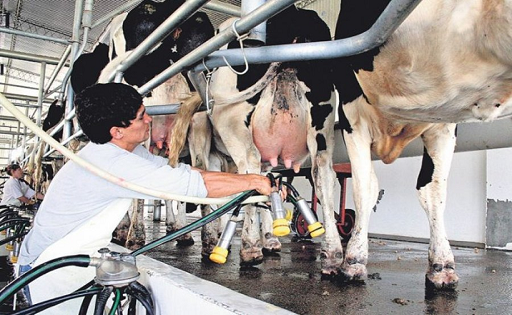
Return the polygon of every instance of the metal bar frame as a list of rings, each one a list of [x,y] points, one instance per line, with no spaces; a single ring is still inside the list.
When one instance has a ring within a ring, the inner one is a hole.
[[[211,53],[217,50],[237,37],[233,29],[239,34],[243,34],[285,9],[297,1],[295,0],[269,0],[269,1],[239,20],[234,27],[221,32],[173,64],[161,73],[138,89],[138,91],[141,95],[145,95],[155,87],[163,83],[173,76],[183,71],[187,68],[199,61]]]
[[[234,5],[232,5],[228,3],[224,3],[219,1],[212,0],[207,3],[204,6],[205,9],[209,9],[210,10],[215,11],[236,17],[240,17],[241,16],[241,12],[240,8]]]
[[[268,63],[278,61],[289,61],[323,59],[330,59],[352,55],[366,51],[382,44],[405,19],[421,0],[392,0],[386,9],[376,22],[368,31],[353,37],[334,41],[284,45],[255,48],[246,48],[245,53],[248,63]],[[244,60],[240,49],[233,49],[222,51],[217,51],[220,47],[237,38],[237,34],[244,34],[294,3],[298,0],[270,0],[237,21],[234,27],[221,32],[175,63],[138,89],[139,94],[144,95],[173,76],[185,70],[190,70],[191,76],[196,78],[193,82],[200,91],[205,88],[201,78],[197,73],[209,69],[226,66],[223,57],[233,66],[243,64]],[[203,6],[207,9],[216,10],[237,16],[241,14],[239,10],[224,4],[213,1],[206,4],[207,0],[189,0],[175,12],[125,59],[115,71],[123,72],[166,36],[168,32]],[[80,30],[80,21],[85,0],[76,0],[75,11],[75,22],[71,48],[69,48],[72,57],[70,69],[78,51],[78,38]],[[65,119],[68,126],[63,141],[71,137],[70,121],[74,116],[74,109],[72,105],[73,92],[68,84],[68,99]],[[116,12],[103,17],[92,24],[91,27],[96,27],[116,15],[141,1],[133,0],[118,8]],[[60,60],[49,60],[37,58],[43,56],[35,56],[32,61],[45,62],[49,64],[56,64],[60,67],[64,66],[66,52]],[[177,111],[178,105],[171,104],[154,111],[154,114],[166,114]],[[60,124],[54,130],[54,134],[59,130]],[[204,58],[204,63],[198,64]],[[111,79],[116,76],[113,72]]]
[[[49,41],[51,41],[62,44],[66,45],[69,43],[68,40],[53,37],[37,34],[35,34],[10,28],[2,27],[0,27],[0,32],[9,34],[21,36],[38,39]]]
[[[49,90],[50,90],[51,86],[59,73],[65,64],[71,52],[71,45],[68,45],[66,49],[62,55],[57,65],[54,69],[52,73],[45,89],[45,94],[47,95],[51,94]]]
[[[226,66],[226,61],[232,66],[243,65],[245,61],[251,64],[278,62],[339,58],[362,53],[383,44],[387,39],[417,6],[422,0],[392,0],[371,28],[361,34],[348,38],[330,41],[267,46],[256,48],[245,48],[243,52],[239,49],[231,49],[213,52],[199,64],[189,71],[188,75],[192,83],[200,94],[202,99],[206,103],[206,92],[204,78],[196,74],[200,72],[219,67]],[[175,64],[163,71],[172,77],[179,68],[172,69]],[[141,94],[147,92],[142,86]]]
[[[195,13],[202,6],[209,0],[189,0],[181,6],[173,13],[160,25],[140,44],[124,59],[112,73],[110,73],[107,80],[111,81],[115,79],[118,73],[123,73],[150,50],[160,41],[167,37],[173,29]]]
[[[422,0],[392,0],[381,15],[370,29],[353,37],[329,41],[268,46],[257,48],[244,48],[245,57],[249,63],[264,63],[339,58],[359,54],[365,52],[383,44],[387,39],[414,9]],[[217,51],[212,53],[206,58],[204,63],[199,64],[192,70],[197,71],[203,71],[219,67],[226,66],[223,57],[227,60],[231,66],[244,65],[244,55],[240,49],[228,49],[230,50]]]
[[[0,57],[4,57],[9,58],[22,60],[34,62],[46,62],[47,64],[56,65],[59,63],[59,59],[58,59],[51,57],[34,54],[12,51],[8,50],[0,49]]]
[[[37,90],[39,89],[38,87],[34,87],[19,85],[18,84],[6,83],[0,82],[0,86],[1,85],[12,87],[16,87],[20,88],[33,90]]]

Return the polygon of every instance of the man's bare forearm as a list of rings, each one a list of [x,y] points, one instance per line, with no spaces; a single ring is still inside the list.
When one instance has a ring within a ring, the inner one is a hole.
[[[271,191],[270,181],[267,177],[257,174],[235,174],[220,172],[204,171],[200,171],[208,191],[208,197],[216,198],[217,197],[224,197],[245,191],[254,189],[263,195],[269,195]]]

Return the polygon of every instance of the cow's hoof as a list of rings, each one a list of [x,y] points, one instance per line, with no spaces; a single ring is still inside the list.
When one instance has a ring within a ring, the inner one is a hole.
[[[194,240],[191,236],[190,238],[180,239],[177,240],[177,246],[180,247],[189,247],[193,245],[194,245]]]
[[[176,232],[178,229],[174,227],[168,226],[166,228],[166,235]]]
[[[202,245],[201,254],[204,257],[210,257],[208,256],[212,253],[215,246],[216,245],[208,244],[203,243]]]
[[[457,288],[459,278],[455,272],[453,264],[447,264],[444,266],[440,264],[435,264],[430,267],[426,275],[425,280],[426,290],[444,290],[451,291]]]
[[[258,265],[262,263],[263,261],[262,257],[261,259],[255,259],[248,261],[240,261],[240,266],[245,267],[249,267]]]
[[[279,240],[275,237],[272,236],[264,241],[263,250],[263,254],[266,255],[268,254],[271,255],[274,253],[282,251],[281,250],[281,244]]]
[[[263,253],[261,248],[255,247],[256,248],[243,249],[241,250],[240,255],[240,265],[243,266],[252,266],[260,264],[263,262]]]
[[[278,249],[280,250],[275,250],[264,248],[262,250],[263,255],[268,258],[273,257],[280,257],[280,256],[279,252],[282,250]]]
[[[359,263],[350,263],[344,262],[341,267],[339,280],[342,282],[364,282],[367,278],[367,269],[365,264]]]
[[[334,251],[330,252],[323,250],[321,250],[320,254],[322,278],[326,278],[331,277],[338,275],[339,270],[339,266],[343,263],[343,251]]]
[[[201,238],[202,249],[202,253],[209,255],[209,254],[213,252],[214,249],[217,245],[219,239],[218,238],[208,237],[203,237],[203,234]]]

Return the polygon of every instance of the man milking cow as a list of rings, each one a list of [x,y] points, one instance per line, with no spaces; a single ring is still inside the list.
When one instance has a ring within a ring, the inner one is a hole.
[[[78,154],[81,158],[123,180],[148,188],[180,195],[200,197],[224,197],[244,191],[254,189],[267,196],[271,191],[270,180],[265,176],[254,174],[236,174],[202,171],[180,163],[177,167],[170,167],[166,158],[152,155],[139,144],[149,138],[149,126],[151,119],[146,113],[141,97],[133,87],[118,83],[92,85],[77,96],[75,102],[78,120],[84,132],[91,141]],[[112,232],[128,209],[133,198],[153,198],[109,182],[81,167],[73,161],[68,161],[53,180],[34,220],[33,227],[23,242],[19,257],[20,271],[25,272],[36,266],[54,258],[79,254],[93,255],[101,248],[109,244]],[[30,284],[30,292],[26,292],[34,303],[72,292],[94,277],[94,270],[72,267],[68,267],[54,271],[39,278]],[[47,283],[52,283],[52,291],[48,290]],[[80,301],[66,303],[77,303],[78,309]]]

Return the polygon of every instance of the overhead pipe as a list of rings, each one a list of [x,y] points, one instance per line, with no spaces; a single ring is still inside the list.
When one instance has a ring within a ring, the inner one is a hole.
[[[71,52],[71,45],[68,45],[66,49],[62,55],[57,65],[54,69],[45,89],[45,94],[47,95],[51,94],[49,90],[54,81],[66,62]]]
[[[145,95],[155,87],[163,83],[173,76],[183,71],[188,67],[192,65],[231,41],[237,38],[237,35],[232,28],[228,28],[207,41],[191,52],[174,63],[164,71],[138,89],[138,91],[141,95]],[[285,9],[297,0],[270,0],[235,23],[234,28],[238,34],[244,34],[257,25]]]
[[[392,0],[371,28],[361,34],[348,38],[330,41],[290,44],[261,47],[259,48],[246,48],[243,55],[240,49],[232,49],[214,52],[207,57],[204,62],[194,67],[193,71],[202,71],[222,66],[226,66],[224,59],[225,57],[231,66],[244,65],[244,57],[250,63],[267,63],[276,62],[299,61],[321,59],[331,59],[359,54],[379,46],[383,44],[387,39],[407,17],[422,0]]]
[[[30,104],[16,103],[12,103],[16,106],[21,107],[36,108],[37,108],[37,104]],[[5,96],[5,93],[4,94]]]
[[[38,97],[24,95],[20,94],[8,93],[4,93],[5,96],[10,99],[19,100],[36,102],[38,101]],[[37,105],[23,104],[15,104],[21,106],[35,107]],[[44,98],[43,101],[47,103],[50,102],[52,102],[53,101],[48,98]]]
[[[25,133],[18,132],[14,131],[6,130],[0,130],[0,134],[3,135],[15,135],[19,136],[20,135],[24,135]]]
[[[169,104],[167,105],[157,105],[145,106],[146,112],[147,114],[152,116],[157,115],[162,115],[173,114],[177,113],[178,110],[180,106],[180,104]]]
[[[71,43],[73,45],[72,50],[72,61],[74,61],[77,57],[76,53],[78,49],[78,45],[80,40],[80,34],[82,19],[84,14],[85,6],[85,0],[76,0],[75,3],[75,7],[73,25],[73,30],[72,34]],[[73,53],[73,49],[75,50]]]
[[[52,95],[52,94],[57,92],[58,90],[60,94],[61,92],[62,94],[62,86],[58,86],[60,87],[57,87],[52,90],[48,91],[49,92],[45,94],[46,97]]]
[[[7,116],[4,115],[0,116],[0,120],[5,121],[18,121],[17,119],[11,116]]]
[[[120,186],[137,192],[155,197],[156,199],[171,200],[175,200],[185,202],[201,204],[224,204],[230,201],[230,198],[203,198],[175,195],[167,192],[149,189],[129,182],[121,178],[116,177],[105,171],[86,161],[72,152],[54,139],[34,123],[25,115],[21,112],[0,92],[0,104],[22,123],[45,141],[65,156],[88,171],[108,181]],[[268,202],[268,196],[255,196],[245,200],[244,203]]]
[[[37,34],[35,34],[15,29],[12,28],[0,27],[0,33],[4,33],[21,36],[49,41],[50,41],[66,45],[68,45],[68,40]]]
[[[188,0],[174,12],[161,24],[141,43],[127,56],[107,78],[107,81],[110,82],[115,79],[117,73],[123,73],[150,50],[159,42],[164,39],[169,35],[170,31],[183,22],[192,15],[204,4],[209,0]]]
[[[252,28],[249,32],[248,36],[244,42],[251,46],[260,46],[266,44],[266,21]],[[241,8],[242,16],[243,17],[247,15],[254,10],[265,3],[267,0],[242,0],[241,4]]]
[[[60,62],[57,58],[28,53],[23,52],[0,49],[0,57],[10,58],[15,59],[33,62],[46,62],[47,64],[56,65]]]
[[[207,86],[206,78],[203,72],[201,71],[188,71],[187,74],[191,83],[201,98],[204,105],[205,107],[206,105],[207,110],[210,110],[210,102],[213,98],[211,96],[210,91]]]
[[[218,1],[213,0],[208,2],[203,6],[207,9],[234,16],[240,16],[241,14],[240,8],[234,5],[227,3],[225,3]],[[122,5],[117,7],[116,10],[110,12],[97,20],[92,24],[91,28],[95,29],[94,28],[110,20],[119,14],[126,11],[130,9],[141,2],[143,0],[131,0]]]
[[[236,17],[240,17],[242,15],[241,11],[239,7],[228,3],[224,3],[219,1],[212,0],[205,4],[204,8],[214,11],[222,13]]]
[[[74,99],[74,92],[70,84],[67,84],[68,79],[71,72],[72,66],[74,62],[78,56],[79,46],[80,32],[85,0],[76,0],[75,5],[73,31],[71,41],[72,48],[71,49],[71,63],[70,68],[66,77],[62,85],[62,91],[67,91],[67,100],[65,109],[65,113],[69,113],[73,109],[74,105],[73,103]],[[66,121],[63,128],[63,139],[67,138],[71,135],[72,127],[71,121]]]
[[[2,85],[10,87],[14,87],[33,90],[38,90],[38,88],[37,87],[33,87],[21,85],[9,83],[6,83],[0,82],[0,85]]]
[[[82,40],[82,44],[79,49],[76,55],[74,60],[76,60],[80,54],[84,51],[87,44],[89,32],[91,28],[92,22],[92,15],[94,3],[94,0],[85,0],[84,8],[82,18],[82,25],[83,31]]]
[[[205,103],[205,93],[206,93],[204,77],[197,75],[198,73],[226,65],[226,61],[232,66],[236,66],[243,65],[246,61],[250,64],[307,60],[322,59],[330,59],[348,56],[360,53],[367,51],[384,43],[387,39],[414,9],[418,5],[421,0],[392,0],[371,28],[363,33],[352,37],[333,41],[329,41],[309,43],[303,43],[269,46],[254,48],[245,48],[243,53],[241,49],[232,49],[213,52],[201,63],[195,66],[188,74],[190,80],[200,94]]]

